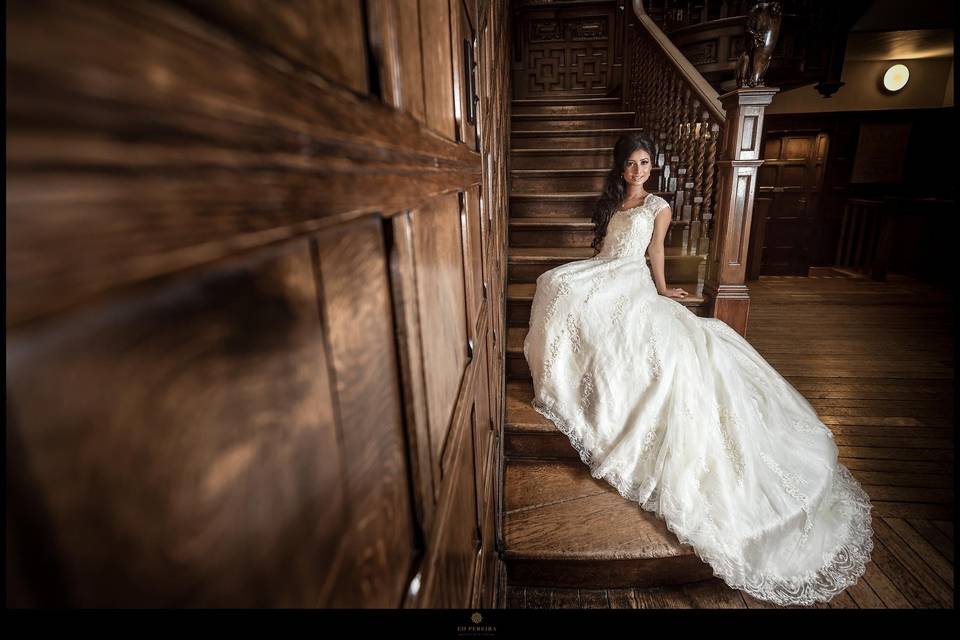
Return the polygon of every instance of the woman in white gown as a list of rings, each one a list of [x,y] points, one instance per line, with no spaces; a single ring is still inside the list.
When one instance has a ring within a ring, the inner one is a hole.
[[[689,544],[724,582],[759,599],[786,606],[827,601],[862,577],[873,548],[870,499],[839,460],[832,434],[805,398],[771,367],[743,337],[719,319],[698,317],[674,299],[688,294],[680,289],[667,290],[664,277],[663,240],[672,215],[665,200],[642,189],[656,156],[651,140],[640,135],[622,136],[614,148],[614,163],[594,214],[596,256],[550,269],[538,278],[524,349],[535,389],[532,406],[566,435],[594,477],[604,479],[626,498],[657,514],[682,543]],[[644,259],[649,245],[653,276]]]

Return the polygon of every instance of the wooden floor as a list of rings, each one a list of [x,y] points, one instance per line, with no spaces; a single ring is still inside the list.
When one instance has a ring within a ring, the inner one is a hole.
[[[751,300],[747,337],[757,350],[809,400],[823,420],[834,431],[842,462],[859,480],[872,499],[875,552],[863,579],[820,608],[954,608],[953,538],[953,300],[948,291],[894,275],[884,284],[823,269],[817,277],[764,277],[750,284]],[[714,580],[676,588],[591,590],[507,587],[506,606],[513,608],[775,608]]]

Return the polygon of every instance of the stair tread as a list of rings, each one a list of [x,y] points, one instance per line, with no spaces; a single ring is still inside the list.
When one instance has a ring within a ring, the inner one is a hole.
[[[517,98],[510,101],[511,105],[525,106],[538,105],[568,105],[585,104],[608,103],[620,103],[623,98],[615,96],[589,97],[577,97],[567,96],[565,97],[533,98]]]
[[[595,252],[591,247],[509,247],[508,252],[508,257],[511,261],[515,258],[523,259],[566,258],[588,258],[593,256]]]
[[[553,217],[530,217],[526,218],[511,218],[508,223],[510,227],[552,227],[556,226],[565,227],[593,227],[592,217],[565,217],[561,218]]]
[[[642,510],[639,505],[623,498],[605,481],[592,478],[588,468],[580,461],[542,460],[516,460],[507,462],[505,477],[505,501],[504,522],[506,554],[508,558],[637,560],[646,559],[672,558],[694,554],[690,546],[682,545],[655,514]]]
[[[610,154],[614,151],[612,146],[606,147],[586,147],[565,149],[535,148],[513,148],[510,152],[516,154],[545,155],[551,155],[562,154],[566,155],[587,154]]]
[[[534,134],[540,136],[579,135],[591,133],[606,134],[613,134],[623,132],[639,132],[644,130],[640,127],[599,127],[601,128],[579,129],[547,130],[537,129],[529,130],[513,129],[511,134],[525,135],[529,136]]]
[[[535,410],[531,405],[533,397],[533,385],[531,380],[507,380],[505,384],[505,413],[504,430],[508,433],[539,434],[546,434],[559,433],[550,421]]]
[[[532,120],[549,119],[582,119],[604,117],[615,117],[632,116],[636,113],[632,111],[603,111],[601,112],[571,113],[553,113],[549,112],[541,113],[511,113],[511,117],[524,120],[528,119]]]

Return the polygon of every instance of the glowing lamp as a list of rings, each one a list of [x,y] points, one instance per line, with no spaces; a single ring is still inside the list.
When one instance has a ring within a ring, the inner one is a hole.
[[[904,88],[908,81],[909,77],[909,70],[904,64],[895,64],[888,68],[883,77],[883,85],[885,89],[891,92],[897,92]]]

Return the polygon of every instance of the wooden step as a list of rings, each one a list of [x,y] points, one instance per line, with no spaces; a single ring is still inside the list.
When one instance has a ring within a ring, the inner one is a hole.
[[[529,376],[524,380],[508,379],[505,383],[505,404],[504,455],[508,460],[521,459],[531,459],[548,460],[552,459],[579,460],[578,454],[564,434],[557,430],[555,426],[531,406],[533,395],[533,386]],[[515,328],[508,331],[520,333],[520,357],[523,358],[522,349],[522,341],[527,331]],[[516,345],[517,334],[514,333],[509,340]]]
[[[510,104],[511,114],[532,113],[574,113],[578,114],[611,111],[619,109],[623,100],[619,97],[605,97],[579,98],[565,97],[563,98],[522,99],[512,100]]]
[[[592,217],[593,208],[600,195],[600,191],[589,191],[528,193],[511,193],[510,198],[510,219],[537,217],[556,217],[560,218],[581,217]],[[674,192],[658,191],[651,192],[663,198],[672,206],[674,196]]]
[[[612,165],[613,155],[613,147],[550,149],[524,148],[517,148],[510,151],[512,169],[608,169]]]
[[[505,472],[504,540],[508,582],[512,585],[578,587],[588,588],[672,585],[694,582],[710,578],[712,572],[687,545],[682,545],[659,518],[622,497],[605,481],[592,478],[587,467],[578,461],[515,460],[507,463]]]
[[[529,327],[530,310],[536,287],[536,282],[520,283],[508,283],[507,290],[507,307],[506,314],[508,327],[521,327],[525,328]],[[681,287],[690,294],[685,298],[676,300],[700,317],[708,315],[707,301],[702,292],[702,283],[694,282],[668,282],[669,288]],[[508,347],[508,370],[510,369],[509,360],[510,355]],[[524,377],[529,376],[525,372]]]
[[[585,191],[594,191],[599,193],[603,188],[609,169],[587,169],[580,168],[576,169],[511,169],[511,193],[545,193]],[[653,167],[648,182],[652,186],[657,185],[662,171],[660,167]]]
[[[590,247],[595,234],[595,226],[590,217],[563,218],[554,217],[550,218],[518,218],[509,220],[509,247]],[[665,239],[665,246],[672,247],[680,246],[683,236],[681,230],[689,227],[689,221],[672,220]]]
[[[580,113],[545,113],[511,114],[511,127],[515,129],[545,131],[633,127],[635,112],[627,111],[604,111],[584,114]]]
[[[594,255],[594,250],[589,247],[510,247],[508,251],[508,282],[535,282],[538,277],[546,271],[568,262],[587,259]],[[703,280],[701,272],[705,263],[705,257],[698,255],[684,255],[677,247],[665,247],[665,256],[664,261],[665,277],[668,282],[699,282]]]
[[[642,133],[642,128],[627,127],[625,128],[603,128],[560,131],[547,131],[516,129],[511,129],[511,148],[518,148],[559,149],[613,146],[621,135],[628,133]]]

